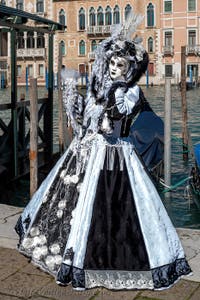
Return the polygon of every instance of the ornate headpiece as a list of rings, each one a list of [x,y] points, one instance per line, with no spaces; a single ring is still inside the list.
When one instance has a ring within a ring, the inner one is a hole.
[[[132,40],[131,38],[133,34],[138,26],[142,21],[144,17],[139,14],[135,14],[131,12],[128,17],[124,25],[119,24],[111,26],[111,37],[104,40],[100,43],[95,51],[95,61],[93,65],[91,81],[91,86],[92,90],[97,98],[102,98],[105,90],[112,84],[108,71],[108,63],[111,57],[114,55],[123,57],[129,60],[130,64],[130,68],[127,74],[127,83],[131,85],[137,81],[146,70],[148,63],[148,55],[144,48],[142,44],[142,39],[136,35]]]

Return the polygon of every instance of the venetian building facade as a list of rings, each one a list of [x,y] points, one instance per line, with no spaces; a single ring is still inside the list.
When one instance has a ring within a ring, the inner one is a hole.
[[[54,37],[54,67],[55,79],[57,78],[59,45],[62,53],[62,62],[69,68],[74,69],[80,72],[83,84],[85,83],[91,71],[94,58],[94,51],[99,42],[111,35],[110,34],[112,25],[125,22],[126,17],[130,11],[142,14],[144,18],[136,33],[143,38],[143,44],[149,54],[149,63],[148,72],[144,75],[140,81],[141,84],[164,84],[166,77],[170,77],[175,84],[180,81],[181,69],[181,46],[186,46],[186,72],[189,80],[192,76],[192,80],[199,81],[200,71],[200,1],[196,0],[154,0],[150,1],[146,0],[92,0],[88,1],[74,0],[0,0],[0,1],[9,6],[16,7],[55,21],[67,26],[66,31],[57,31]],[[47,62],[47,37],[35,33],[32,37],[27,31],[18,35],[17,41],[17,64],[18,84],[25,84],[27,77],[38,77],[38,84],[44,85],[46,80]],[[10,49],[9,40],[5,34],[1,32],[0,35],[1,42],[0,53],[0,69],[6,66],[5,62],[6,58],[9,66]]]
[[[158,44],[160,41],[160,1],[153,1],[156,3],[144,0],[130,0],[132,1],[117,0],[105,1],[107,0],[95,1],[64,1],[54,0],[54,8],[56,19],[53,20],[66,24],[67,28],[65,32],[57,32],[55,39],[55,54],[58,55],[58,45],[61,44],[63,59],[63,64],[70,68],[78,70],[85,79],[85,74],[90,74],[95,56],[94,55],[94,51],[98,44],[104,39],[110,36],[112,24],[124,23],[130,10],[131,11],[144,15],[144,19],[136,34],[143,37],[143,43],[149,54],[150,60],[148,76],[156,84],[157,65],[159,57],[158,54]],[[148,78],[144,76],[141,81],[142,83],[146,82]],[[55,70],[57,67],[57,63],[55,60]]]
[[[46,78],[48,47],[48,38],[47,34],[26,31],[24,32],[17,32],[16,38],[17,56],[17,85],[24,85],[29,82],[29,78],[37,78],[38,85],[45,85]],[[1,0],[1,4],[4,4],[10,7],[16,8],[45,18],[52,19],[54,14],[53,9],[52,0]],[[1,32],[1,47],[4,50],[0,52],[0,69],[1,67],[1,65],[7,66],[7,69],[0,70],[1,74],[4,72],[4,77],[6,77],[6,81],[9,86],[10,80],[10,59],[11,55],[10,40],[10,34],[6,32],[6,35]],[[27,25],[34,26],[40,26],[34,21],[28,21]],[[5,52],[5,46],[7,49]]]
[[[143,43],[149,54],[150,61],[147,74],[139,82],[143,84],[164,84],[166,77],[170,77],[172,82],[176,84],[180,81],[181,73],[181,46],[186,46],[186,73],[188,80],[199,81],[200,73],[200,5],[199,0],[155,0],[151,1],[143,0],[135,0],[125,1],[121,0],[99,1],[64,1],[54,0],[54,9],[57,14],[57,21],[62,20],[66,22],[67,28],[66,32],[62,33],[56,35],[55,51],[58,53],[58,44],[62,43],[63,62],[67,67],[77,69],[81,74],[90,73],[94,57],[94,50],[97,44],[103,39],[110,35],[110,26],[117,23],[124,23],[126,16],[130,10],[144,15],[144,20],[138,29],[137,34],[143,37]]]
[[[187,80],[191,80],[195,82],[199,82],[200,74],[200,0],[184,0],[180,1],[174,0],[169,1],[165,0],[161,2],[160,22],[161,30],[160,52],[162,53],[162,63],[160,73],[163,76],[167,76],[172,78],[172,82],[176,83],[180,81],[181,71],[181,46],[186,46],[186,70]]]

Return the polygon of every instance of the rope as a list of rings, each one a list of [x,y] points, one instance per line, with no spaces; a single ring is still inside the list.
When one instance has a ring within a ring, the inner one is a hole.
[[[184,148],[184,147],[188,149],[186,151],[186,149],[180,152],[176,152],[179,153],[185,154],[188,153],[192,155],[193,153],[193,147],[191,146],[191,142],[187,144],[183,143],[183,139],[175,136],[172,136],[172,140],[175,140],[177,142]]]
[[[187,181],[191,178],[193,177],[190,176],[188,177],[187,177],[181,180],[175,184],[168,187],[162,191],[162,193],[166,193],[172,190],[173,190],[181,185]],[[161,181],[160,183],[164,185]]]

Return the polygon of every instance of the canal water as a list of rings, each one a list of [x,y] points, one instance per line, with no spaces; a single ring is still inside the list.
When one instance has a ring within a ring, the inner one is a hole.
[[[186,197],[185,193],[188,183],[186,182],[174,190],[170,193],[170,197],[165,199],[164,194],[161,193],[162,200],[174,225],[177,227],[183,227],[187,228],[200,229],[200,198],[194,197]],[[188,162],[184,162],[182,158],[182,143],[181,139],[182,125],[181,98],[180,92],[175,85],[172,89],[172,185],[173,185],[188,177],[193,163],[191,156],[189,156]],[[188,124],[193,146],[200,141],[200,88],[187,91],[188,120]],[[150,88],[143,87],[144,93],[154,111],[163,119],[164,115],[164,95],[165,91],[163,86],[148,87]],[[21,179],[13,197],[13,193],[10,194],[12,198],[12,204],[24,207],[29,200],[29,182]],[[55,149],[58,145],[58,93],[56,89],[54,92],[54,143]],[[0,90],[0,103],[10,103],[10,89]],[[44,88],[38,88],[39,97],[44,97],[48,91]],[[23,88],[19,88],[18,95],[25,93],[27,101],[29,98],[28,92]],[[2,112],[0,112],[0,117],[2,117]],[[1,201],[1,195],[0,197],[0,203]]]

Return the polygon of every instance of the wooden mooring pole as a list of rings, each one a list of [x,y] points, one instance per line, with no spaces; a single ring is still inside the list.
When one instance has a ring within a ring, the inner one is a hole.
[[[58,97],[59,115],[59,148],[60,154],[62,154],[64,150],[64,134],[63,117],[63,102],[62,97],[61,80],[61,76],[62,58],[62,53],[61,42],[59,45],[59,49],[58,66]]]
[[[164,129],[164,181],[165,183],[168,187],[171,186],[171,122],[172,117],[171,100],[172,99],[171,92],[171,81],[168,77],[165,81],[165,110]],[[169,192],[165,194],[166,197],[170,196],[170,194]]]
[[[36,190],[37,190],[38,184],[38,151],[37,147],[38,143],[38,104],[37,83],[37,79],[33,78],[34,79],[30,79],[30,150],[29,154],[30,162],[30,196],[32,197]]]
[[[187,47],[183,46],[181,48],[181,90],[182,108],[182,132],[183,150],[183,160],[188,160],[188,130],[187,125],[188,121],[187,112],[186,90],[186,48]]]

